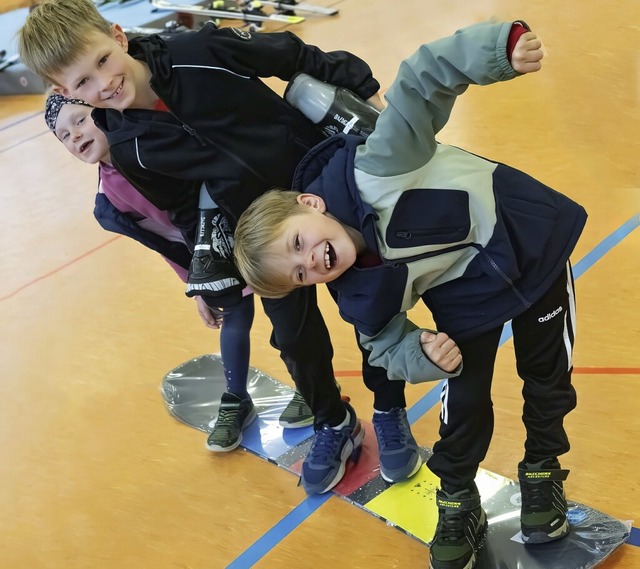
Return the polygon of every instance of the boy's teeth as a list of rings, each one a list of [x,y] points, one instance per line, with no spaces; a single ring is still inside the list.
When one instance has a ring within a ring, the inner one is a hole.
[[[332,268],[329,266],[331,265],[330,261],[329,248],[329,244],[327,243],[325,247],[325,256],[324,254],[325,266],[328,269]]]

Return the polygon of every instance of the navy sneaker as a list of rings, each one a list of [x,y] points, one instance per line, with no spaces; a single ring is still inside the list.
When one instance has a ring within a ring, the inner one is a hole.
[[[544,543],[563,538],[568,534],[570,529],[567,517],[567,504],[563,487],[563,482],[567,477],[569,471],[561,468],[557,459],[553,458],[534,463],[527,463],[523,462],[519,464],[518,476],[520,484],[522,501],[521,510],[521,522],[522,538],[525,543],[532,544]]]
[[[242,399],[231,393],[225,392],[222,396],[219,410],[219,414],[212,432],[209,435],[206,444],[207,449],[213,452],[228,452],[233,450],[239,446],[242,440],[242,431],[248,425],[257,417],[256,411],[252,401],[249,397]]]
[[[365,432],[361,422],[357,418],[354,410],[348,403],[344,402],[344,406],[349,414],[349,423],[338,429],[326,424],[316,431],[311,447],[303,463],[301,475],[301,483],[308,494],[320,494],[329,491],[344,477],[347,462],[349,458],[357,462],[361,451],[361,447]]]
[[[395,408],[388,412],[375,412],[372,421],[378,442],[380,463],[380,472],[383,479],[389,483],[393,483],[408,479],[418,472],[422,464],[418,446],[411,432],[405,409],[401,408]]]

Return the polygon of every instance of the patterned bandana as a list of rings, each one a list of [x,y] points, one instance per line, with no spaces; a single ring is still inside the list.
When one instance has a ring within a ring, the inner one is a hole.
[[[67,98],[62,95],[53,92],[46,100],[44,117],[47,125],[50,130],[55,133],[55,128],[59,113],[64,104],[69,104],[83,105],[90,107],[92,106],[80,99],[75,99]]]

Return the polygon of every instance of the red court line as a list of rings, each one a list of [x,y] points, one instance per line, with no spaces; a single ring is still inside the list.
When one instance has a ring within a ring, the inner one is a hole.
[[[620,368],[598,367],[582,367],[578,368],[574,368],[573,373],[576,374],[608,375],[618,374],[621,375],[635,375],[640,374],[640,368]]]
[[[335,371],[334,375],[337,377],[361,377],[362,375],[362,370],[353,371],[346,370],[342,370],[344,371]]]
[[[640,368],[621,368],[599,367],[576,367],[573,371],[574,374],[596,375],[636,375],[640,374]],[[344,370],[335,372],[335,377],[362,377],[362,370]]]
[[[36,278],[20,287],[7,295],[0,297],[0,302],[9,299],[38,282],[42,281],[51,276],[76,263],[81,260],[122,237],[122,235],[117,235],[100,245],[86,252],[79,256],[56,268],[47,273]]]
[[[74,264],[92,254],[122,237],[122,235],[117,235],[100,245],[88,251],[64,264],[41,276],[23,285],[7,295],[0,297],[0,302],[11,298],[31,286],[49,277]],[[640,374],[640,368],[622,368],[600,367],[576,367],[573,371],[574,374],[594,375],[636,375]],[[343,370],[334,372],[336,377],[362,377],[362,370]]]

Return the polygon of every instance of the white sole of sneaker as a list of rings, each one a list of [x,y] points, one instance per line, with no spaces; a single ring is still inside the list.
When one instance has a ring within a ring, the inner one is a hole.
[[[530,545],[542,544],[558,540],[568,535],[570,528],[568,520],[565,520],[563,525],[555,531],[549,534],[542,532],[535,532],[528,536],[525,536],[523,532],[521,535],[522,539],[525,544]]]
[[[409,474],[405,476],[397,478],[393,478],[387,474],[380,468],[380,474],[383,479],[387,482],[392,484],[407,480],[411,478],[419,471],[422,466],[423,462],[420,456],[418,455],[414,466]]]

